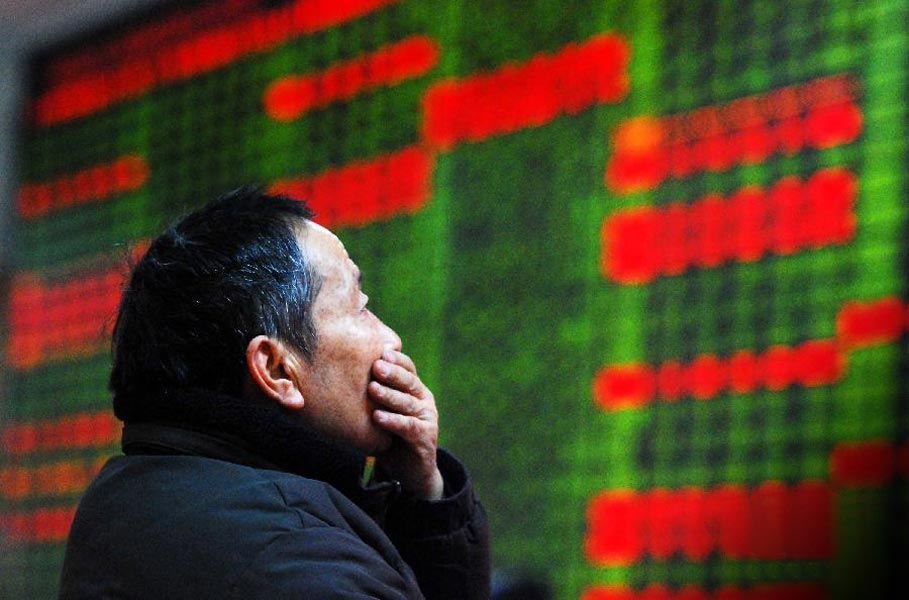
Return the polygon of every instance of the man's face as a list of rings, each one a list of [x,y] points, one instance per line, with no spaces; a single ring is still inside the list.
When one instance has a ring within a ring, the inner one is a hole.
[[[401,341],[397,334],[366,308],[368,297],[360,290],[360,272],[337,237],[320,225],[308,221],[297,237],[300,247],[321,278],[321,286],[313,305],[313,316],[317,337],[316,349],[311,362],[301,361],[303,376],[297,382],[305,402],[301,415],[309,425],[337,440],[350,444],[365,453],[372,454],[387,449],[393,437],[374,423],[372,414],[376,406],[366,395],[373,363],[380,358],[385,347],[390,345],[397,350],[401,350]]]

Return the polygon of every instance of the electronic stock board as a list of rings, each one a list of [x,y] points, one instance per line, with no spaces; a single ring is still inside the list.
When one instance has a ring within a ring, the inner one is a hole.
[[[0,436],[0,597],[53,598],[68,527],[81,491],[118,445],[119,423],[110,415],[108,336],[128,260],[171,219],[233,187],[252,182],[310,201],[322,223],[338,232],[361,269],[376,312],[397,331],[439,400],[444,442],[469,464],[492,520],[496,567],[525,567],[549,579],[558,598],[627,599],[875,598],[906,592],[909,537],[909,384],[907,380],[907,74],[909,6],[899,0],[689,1],[228,0],[173,3],[36,55],[22,129],[19,186],[13,202],[15,250],[4,307],[5,372]]]

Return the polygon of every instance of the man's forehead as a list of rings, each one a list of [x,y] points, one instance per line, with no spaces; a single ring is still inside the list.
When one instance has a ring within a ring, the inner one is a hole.
[[[333,273],[339,273],[343,279],[353,279],[356,284],[360,276],[359,269],[349,256],[343,243],[336,235],[322,225],[308,220],[297,235],[301,247],[304,251],[315,264],[323,276]]]
[[[343,243],[335,234],[325,227],[312,221],[306,221],[307,237],[311,236],[320,243],[324,244],[328,247],[339,251],[345,258],[350,258]]]

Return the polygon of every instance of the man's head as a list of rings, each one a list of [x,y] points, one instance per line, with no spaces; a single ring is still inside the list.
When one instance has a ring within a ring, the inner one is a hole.
[[[231,192],[180,220],[155,239],[134,269],[123,294],[113,335],[113,368],[109,384],[116,398],[135,400],[168,388],[198,387],[239,395],[245,382],[245,348],[250,339],[259,333],[287,340],[309,358],[315,346],[316,336],[311,307],[319,286],[318,276],[306,261],[296,242],[296,227],[314,214],[302,203],[286,197],[269,197],[249,187]]]
[[[372,365],[386,345],[400,349],[400,338],[365,308],[366,298],[359,287],[359,271],[333,233],[309,220],[313,215],[303,202],[280,196],[269,196],[251,188],[232,192],[182,219],[154,240],[135,268],[124,292],[113,337],[113,368],[110,381],[118,416],[128,420],[142,402],[154,402],[156,394],[172,388],[199,388],[234,395],[264,397],[297,412],[310,426],[368,452],[382,449],[390,443],[389,435],[376,428],[371,419],[373,406],[366,393]]]

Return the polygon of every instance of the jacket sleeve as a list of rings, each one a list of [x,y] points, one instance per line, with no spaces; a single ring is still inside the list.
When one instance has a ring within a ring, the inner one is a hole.
[[[445,496],[440,501],[430,502],[404,496],[392,504],[386,517],[386,531],[406,562],[410,565],[427,600],[457,599],[462,600],[488,600],[490,592],[490,563],[488,522],[483,508],[476,496],[467,469],[450,454],[440,448],[437,461],[445,483]]]

